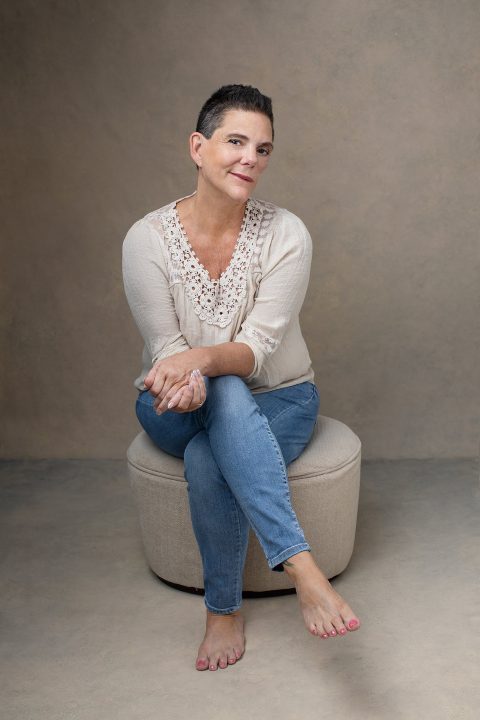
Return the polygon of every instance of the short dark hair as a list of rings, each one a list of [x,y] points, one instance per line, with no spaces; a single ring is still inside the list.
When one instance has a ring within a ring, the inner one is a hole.
[[[270,119],[272,130],[272,140],[274,135],[272,104],[271,99],[263,94],[256,88],[251,86],[235,84],[222,86],[205,102],[199,114],[196,127],[196,132],[201,132],[208,140],[212,136],[216,129],[221,126],[224,115],[229,110],[238,109],[262,113]]]

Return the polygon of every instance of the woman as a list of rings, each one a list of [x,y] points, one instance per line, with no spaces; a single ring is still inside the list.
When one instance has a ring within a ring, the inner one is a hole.
[[[273,117],[270,99],[251,86],[231,85],[220,88],[204,105],[190,139],[190,154],[198,169],[197,191],[146,215],[131,227],[123,243],[123,270],[126,295],[136,323],[145,341],[142,372],[135,382],[139,394],[136,406],[137,419],[154,442],[163,450],[184,459],[192,523],[203,564],[207,629],[196,659],[197,670],[225,668],[243,656],[245,642],[243,618],[239,611],[242,598],[242,578],[250,524],[256,534],[272,571],[286,571],[294,582],[307,629],[322,639],[359,628],[359,620],[318,568],[290,503],[286,466],[301,454],[313,432],[320,403],[310,359],[301,331],[298,318],[308,284],[311,258],[311,237],[300,219],[288,211],[251,196],[273,150]]]

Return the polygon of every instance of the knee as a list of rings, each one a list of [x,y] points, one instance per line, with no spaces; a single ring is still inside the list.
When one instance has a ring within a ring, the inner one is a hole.
[[[225,392],[243,392],[248,389],[243,380],[238,375],[221,375],[209,379],[209,386],[211,390],[218,393]]]
[[[210,401],[210,405],[227,412],[232,411],[238,413],[243,406],[247,406],[253,402],[253,398],[249,389],[241,378],[235,375],[224,375],[209,379],[209,384],[207,397]]]

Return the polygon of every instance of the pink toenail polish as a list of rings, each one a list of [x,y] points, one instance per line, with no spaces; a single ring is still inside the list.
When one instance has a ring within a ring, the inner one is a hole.
[[[339,631],[341,635],[345,634],[347,632],[346,629],[342,629]]]
[[[356,627],[358,625],[358,621],[356,620],[351,620],[349,623],[349,627],[352,628]]]
[[[323,639],[324,638],[328,638],[329,637],[328,634],[322,634]]]
[[[330,634],[331,636],[335,636],[336,634],[335,630],[334,632],[333,630]]]

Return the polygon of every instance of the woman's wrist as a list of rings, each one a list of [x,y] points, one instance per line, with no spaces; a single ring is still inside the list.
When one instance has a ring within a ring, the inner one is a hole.
[[[199,369],[202,375],[207,376],[207,377],[212,375],[213,367],[213,359],[211,351],[211,347],[206,346],[204,347],[193,348],[190,350],[193,367],[193,369]]]

